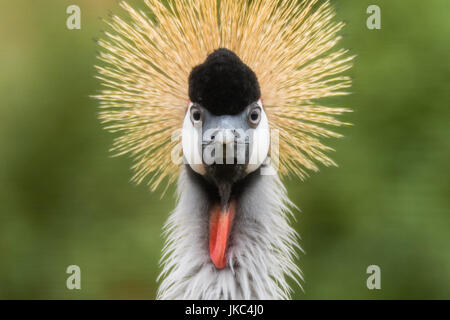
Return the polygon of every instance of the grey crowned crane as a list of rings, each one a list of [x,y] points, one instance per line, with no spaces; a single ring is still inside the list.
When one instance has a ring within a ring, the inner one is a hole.
[[[103,48],[99,55],[102,65],[97,67],[99,77],[105,87],[98,97],[102,109],[100,117],[110,131],[120,133],[112,149],[118,154],[131,154],[134,158],[135,181],[139,183],[149,177],[149,185],[153,191],[165,180],[167,186],[177,180],[178,203],[167,221],[164,231],[166,242],[161,260],[162,266],[158,299],[289,299],[291,292],[287,279],[301,280],[301,274],[295,260],[299,249],[296,232],[289,224],[295,204],[290,202],[280,178],[290,174],[305,178],[308,170],[318,171],[317,162],[329,166],[335,164],[325,153],[331,149],[322,144],[320,138],[341,136],[319,125],[339,126],[346,124],[334,118],[350,109],[325,107],[319,104],[318,98],[342,95],[351,84],[349,77],[340,74],[351,67],[351,58],[344,49],[332,50],[340,38],[338,34],[344,23],[333,22],[334,12],[328,1],[306,0],[267,1],[205,0],[147,0],[148,13],[134,9],[125,2],[120,5],[131,15],[127,22],[114,14],[107,22],[111,28],[98,43]]]

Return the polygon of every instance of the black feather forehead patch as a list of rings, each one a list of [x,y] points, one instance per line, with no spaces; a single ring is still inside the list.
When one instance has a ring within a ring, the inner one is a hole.
[[[204,63],[197,66],[191,71],[189,78],[189,97],[192,102],[200,104],[212,113],[216,115],[237,114],[241,112],[250,104],[260,99],[261,95],[259,83],[255,74],[235,53],[227,49],[222,48],[215,51],[209,55]]]

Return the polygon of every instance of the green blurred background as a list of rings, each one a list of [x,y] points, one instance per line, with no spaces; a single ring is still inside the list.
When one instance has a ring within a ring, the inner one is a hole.
[[[108,151],[114,137],[102,130],[97,117],[97,102],[88,97],[99,89],[99,82],[94,79],[97,47],[93,40],[105,26],[99,18],[107,16],[108,12],[121,13],[116,0],[30,1],[2,1],[0,5],[0,91],[0,298],[24,298],[153,299],[157,288],[158,262],[163,242],[160,230],[175,201],[172,187],[162,200],[160,192],[152,194],[145,185],[135,186],[129,182],[131,160],[127,158],[112,158]],[[334,1],[338,18],[347,22],[341,46],[349,48],[358,56],[354,67],[349,73],[354,79],[353,96],[326,101],[333,106],[351,106],[356,111],[343,118],[356,125],[340,129],[346,138],[328,141],[337,151],[333,156],[341,168],[324,168],[304,182],[293,180],[287,181],[290,198],[302,209],[296,223],[306,255],[301,255],[299,263],[305,275],[304,292],[295,286],[295,299],[363,299],[450,298],[450,176],[448,168],[450,156],[449,104],[450,98],[450,2],[446,0],[411,1],[365,0]],[[372,264],[380,265],[382,272],[382,291],[369,291],[366,287],[366,267]],[[80,265],[82,274],[82,290],[68,291],[65,286],[67,265]],[[382,12],[382,29],[374,32],[366,28],[366,8],[371,4],[380,5]],[[66,7],[71,4],[79,5],[82,12],[82,29],[71,31],[66,28]],[[134,6],[143,7],[142,1],[130,1]]]

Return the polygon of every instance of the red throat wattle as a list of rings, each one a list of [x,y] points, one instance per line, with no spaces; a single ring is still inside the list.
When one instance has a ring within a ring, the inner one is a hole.
[[[225,268],[226,264],[226,254],[229,236],[235,213],[236,206],[235,201],[232,201],[228,207],[227,211],[222,211],[219,205],[213,206],[210,213],[209,240],[209,245],[210,257],[215,266],[219,269]]]

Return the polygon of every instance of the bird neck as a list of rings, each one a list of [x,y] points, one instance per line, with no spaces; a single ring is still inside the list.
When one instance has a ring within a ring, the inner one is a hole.
[[[297,282],[301,277],[299,269],[294,261],[298,245],[296,232],[290,225],[293,205],[288,198],[285,188],[277,175],[264,176],[258,171],[250,175],[232,190],[236,201],[236,209],[227,250],[227,266],[218,270],[211,261],[208,248],[209,228],[209,211],[215,200],[215,189],[206,181],[187,167],[183,167],[178,182],[178,197],[177,206],[166,222],[164,235],[166,239],[166,243],[162,259],[163,268],[159,278],[162,279],[158,292],[158,299],[288,299],[290,290],[287,279],[292,278]]]

